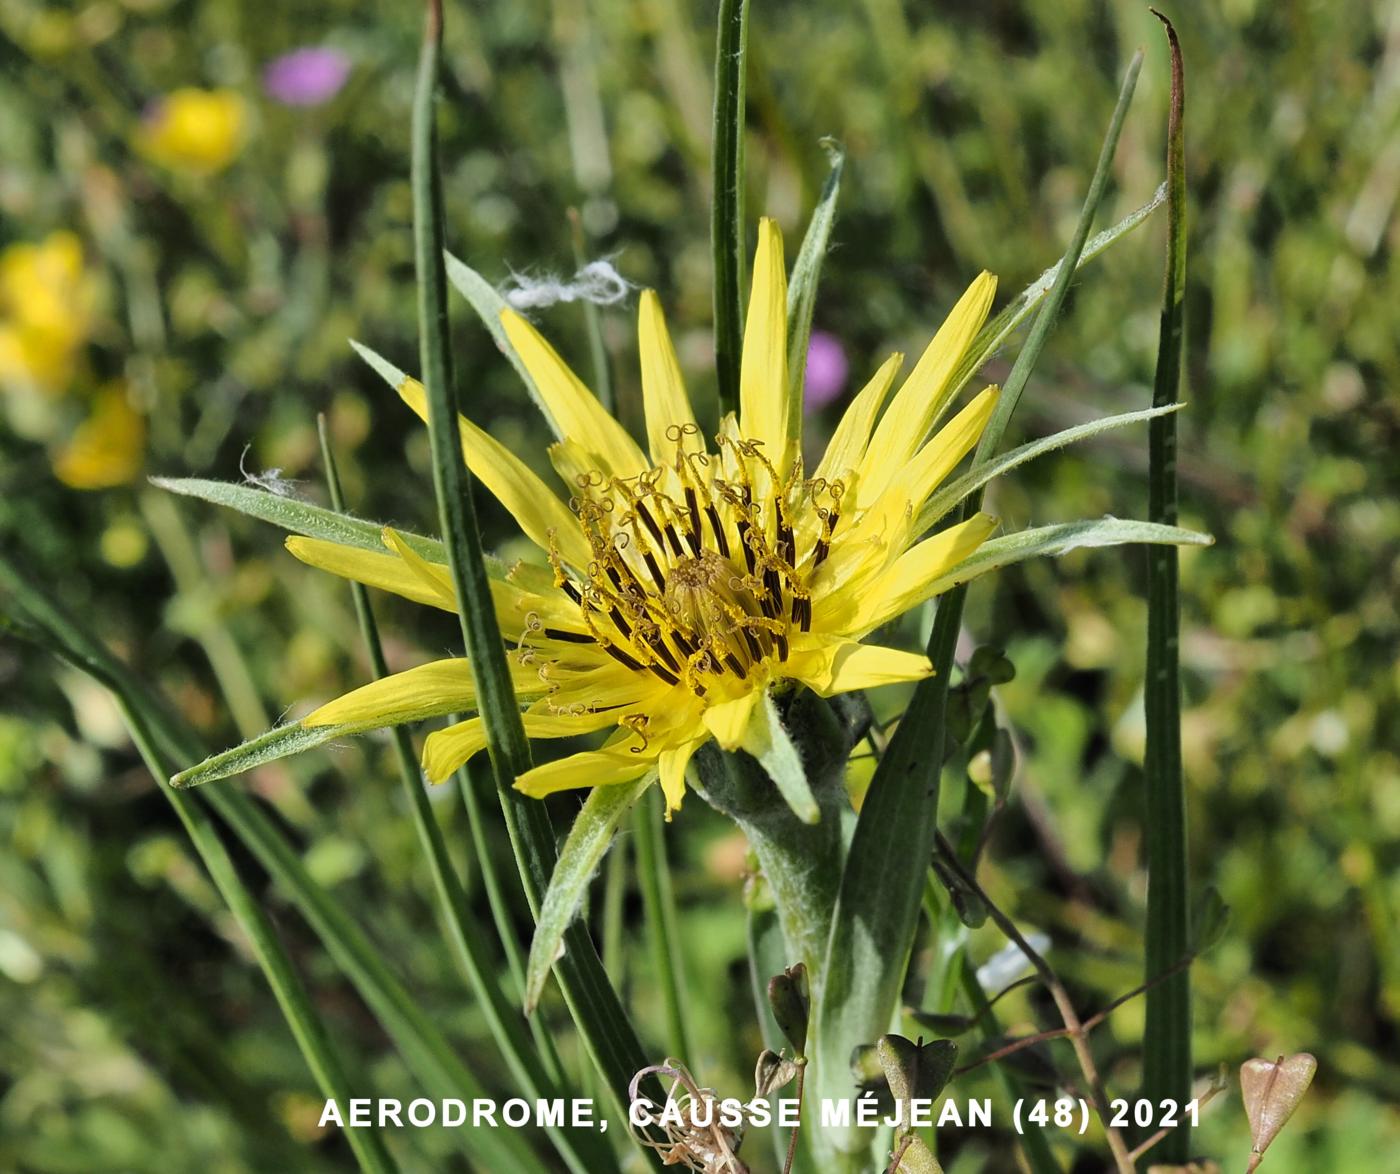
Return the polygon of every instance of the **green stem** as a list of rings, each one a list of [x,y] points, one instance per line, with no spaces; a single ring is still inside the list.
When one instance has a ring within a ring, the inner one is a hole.
[[[720,414],[739,409],[739,374],[743,316],[743,289],[745,269],[743,188],[744,177],[745,83],[748,15],[748,0],[720,0],[715,75],[714,135],[712,161],[712,219],[711,230],[714,273],[714,328],[716,369]]]
[[[532,1099],[558,1095],[558,1084],[526,1039],[526,1029],[493,976],[494,966],[486,951],[487,934],[473,914],[429,800],[409,733],[401,725],[391,730],[404,794],[433,880],[441,918],[457,960],[477,1000],[489,1030],[522,1094]],[[597,1169],[604,1156],[599,1136],[595,1131],[567,1131],[556,1125],[546,1129],[565,1164],[578,1174]],[[350,582],[355,609],[376,680],[390,675],[366,589],[359,582]],[[324,417],[318,418],[318,430],[332,508],[342,512],[345,508],[333,454],[326,433]],[[591,1164],[584,1161],[580,1148],[592,1157]]]
[[[1186,799],[1182,772],[1180,718],[1178,556],[1174,546],[1148,549],[1148,636],[1145,690],[1146,745],[1144,822],[1149,880],[1147,906],[1145,977],[1147,984],[1172,969],[1190,952]],[[1179,44],[1172,24],[1158,14],[1166,27],[1171,56],[1171,102],[1168,129],[1167,257],[1153,404],[1156,408],[1177,402],[1180,383],[1186,273],[1184,142],[1184,74]],[[1192,1083],[1190,968],[1183,968],[1147,989],[1144,1037],[1144,1094],[1155,1103],[1168,1098],[1181,1105],[1190,1100]],[[1177,521],[1176,418],[1173,413],[1151,420],[1149,436],[1149,520],[1173,525]],[[1190,1154],[1190,1128],[1184,1124],[1164,1137],[1153,1160],[1184,1163]]]
[[[634,809],[633,825],[636,848],[636,864],[654,969],[660,986],[665,1010],[668,1052],[688,1064],[697,1063],[687,1019],[684,968],[663,832],[662,797],[659,788],[652,787]]]
[[[433,111],[441,54],[442,0],[429,0],[412,121],[412,187],[422,375],[427,394],[435,492],[448,563],[501,804],[527,902],[536,917],[557,855],[546,804],[523,796],[513,789],[514,780],[530,768],[530,751],[518,710],[490,591],[474,505],[472,479],[463,462],[448,333],[442,199]],[[554,967],[569,1010],[616,1103],[626,1110],[630,1079],[646,1062],[635,1032],[612,989],[585,928],[576,922],[564,935],[565,953]]]
[[[964,949],[960,959],[960,982],[977,1019],[981,1035],[993,1047],[1004,1038],[994,1011],[976,976],[976,970]],[[1019,1138],[1021,1149],[1032,1174],[1063,1174],[1042,1128],[1030,1122]],[[1016,1104],[1025,1094],[1024,1087],[1012,1069],[1004,1064],[993,1064],[995,1076],[1001,1086],[1007,1103]]]

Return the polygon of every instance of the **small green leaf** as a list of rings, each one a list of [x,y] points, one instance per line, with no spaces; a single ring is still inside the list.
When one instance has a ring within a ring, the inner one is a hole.
[[[447,252],[445,258],[447,279],[466,299],[481,321],[488,329],[499,350],[509,359],[519,375],[530,397],[543,416],[556,437],[562,438],[563,434],[547,406],[527,368],[510,342],[501,321],[501,314],[510,307],[493,286],[463,261]]]
[[[930,593],[936,595],[985,574],[1032,558],[1044,556],[1058,557],[1080,548],[1105,547],[1129,544],[1188,546],[1205,546],[1214,543],[1210,536],[1183,528],[1140,521],[1106,518],[1045,526],[989,540],[972,555],[937,580]]]
[[[916,1134],[910,1134],[907,1141],[899,1143],[904,1147],[899,1153],[899,1160],[895,1174],[944,1174],[943,1168],[921,1137]]]
[[[743,746],[761,765],[795,815],[804,823],[815,824],[820,820],[820,808],[812,791],[800,753],[782,722],[771,694],[766,692],[754,711]]]
[[[821,140],[829,155],[831,169],[809,224],[789,279],[787,309],[788,367],[791,392],[789,400],[789,434],[798,436],[804,401],[805,371],[819,278],[829,245],[844,164],[844,150],[834,139]]]
[[[181,495],[201,499],[270,523],[290,532],[339,544],[383,553],[385,549],[382,537],[383,525],[245,485],[211,480],[153,477],[150,481],[159,488]],[[445,558],[443,547],[438,541],[395,529],[407,544],[424,558],[442,565]]]
[[[951,1077],[958,1054],[958,1045],[949,1039],[941,1039],[925,1044],[921,1041],[916,1043],[896,1034],[888,1034],[878,1039],[876,1047],[881,1067],[895,1101],[906,1106],[905,1119],[909,1120],[912,1115],[907,1108],[909,1101],[931,1101],[938,1097]]]
[[[594,788],[576,817],[554,868],[540,911],[527,964],[524,1000],[527,1012],[533,1011],[541,996],[551,968],[561,951],[564,932],[577,914],[591,880],[614,839],[619,822],[656,778],[654,771],[633,782]]]
[[[274,728],[234,748],[212,756],[197,765],[175,774],[169,784],[179,790],[229,778],[276,760],[304,752],[334,740],[361,731],[358,727],[345,726],[303,727],[299,722]]]
[[[977,465],[933,494],[920,511],[915,533],[923,533],[957,505],[995,478],[1044,454],[1113,429],[1149,420],[1180,410],[1182,403],[1114,415],[1062,430],[1050,436],[1026,443],[1002,455]]]
[[[1192,955],[1198,956],[1212,948],[1220,941],[1228,927],[1231,909],[1223,900],[1217,888],[1213,885],[1207,887],[1196,907],[1190,920],[1192,931]]]
[[[767,990],[768,1003],[779,1027],[798,1055],[804,1055],[809,1024],[810,1004],[805,964],[799,962],[769,980]]]

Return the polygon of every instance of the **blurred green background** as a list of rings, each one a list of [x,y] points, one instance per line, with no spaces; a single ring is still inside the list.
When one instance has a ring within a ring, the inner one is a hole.
[[[0,0],[0,541],[222,747],[367,678],[345,585],[289,558],[276,531],[150,489],[148,473],[234,478],[273,469],[322,501],[314,417],[326,412],[354,510],[421,530],[433,527],[426,434],[346,346],[358,337],[407,368],[416,366],[406,131],[418,34],[416,5],[106,0],[66,5]],[[1185,736],[1195,888],[1214,883],[1234,912],[1228,936],[1195,968],[1198,1069],[1307,1049],[1321,1062],[1315,1089],[1265,1165],[1287,1171],[1400,1170],[1399,1062],[1400,783],[1396,599],[1400,591],[1400,275],[1395,207],[1400,190],[1400,4],[1229,1],[1171,8],[1187,55],[1191,265],[1182,441],[1182,519],[1218,540],[1183,557]],[[320,1100],[256,967],[101,689],[14,642],[0,646],[0,1168],[32,1171],[350,1169],[344,1142],[315,1128]],[[1053,263],[1070,233],[1125,62],[1138,44],[1149,52],[1100,225],[1149,200],[1161,179],[1168,68],[1160,29],[1141,3],[1076,0],[933,4],[870,0],[843,4],[757,3],[750,32],[749,213],[777,216],[794,250],[827,169],[819,138],[839,138],[849,161],[815,324],[841,341],[855,385],[892,349],[917,349],[979,268],[999,274],[1003,301]],[[712,397],[707,182],[714,5],[664,0],[523,0],[450,8],[441,125],[451,246],[489,278],[574,271],[576,246],[662,294],[696,395]],[[984,872],[987,887],[1025,924],[1052,936],[1052,959],[1088,1009],[1138,982],[1144,902],[1141,838],[1143,559],[1130,549],[1030,564],[973,590],[967,619],[974,640],[1006,646],[1019,675],[999,692],[1023,765]],[[510,1089],[438,934],[426,875],[382,743],[368,741],[245,779],[296,828],[312,870],[356,911],[491,1088]],[[1165,230],[1159,215],[1087,268],[1022,404],[1023,437],[1150,401]],[[700,1081],[745,1096],[759,1039],[744,1015],[743,844],[694,798],[667,833],[700,1052],[690,1063]],[[1008,527],[1146,510],[1145,434],[1125,432],[1021,470],[991,495]],[[265,894],[334,1031],[387,1095],[415,1095],[380,1030],[278,892]],[[475,417],[544,470],[544,432],[509,369],[461,301],[454,305],[461,393]],[[379,598],[392,665],[407,666],[454,644],[452,619]],[[630,893],[620,981],[659,1061],[662,1017]],[[639,419],[631,302],[600,312],[621,415]],[[1249,1137],[1235,1090],[1208,1111],[1196,1148],[1241,1169]],[[1132,1090],[1142,1006],[1130,1003],[1102,1029],[1110,1085]],[[950,1172],[1013,1169],[1008,1138],[974,1131],[945,1139]],[[580,370],[590,369],[583,310],[561,304],[538,319]],[[420,1130],[399,1141],[406,1169],[454,1169],[449,1136]],[[1000,1006],[1010,1028],[1049,1025],[1043,997],[1019,992]],[[455,794],[439,807],[470,876],[465,825]],[[511,542],[510,518],[482,499],[492,543]],[[266,72],[286,52],[311,46],[330,52]],[[979,961],[1001,945],[989,928],[971,938]],[[808,416],[814,439],[832,426],[831,406]],[[996,1096],[984,1074],[965,1091]]]

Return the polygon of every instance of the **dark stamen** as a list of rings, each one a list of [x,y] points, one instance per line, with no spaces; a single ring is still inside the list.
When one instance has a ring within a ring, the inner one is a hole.
[[[544,631],[544,636],[555,640],[574,643],[590,643],[594,641],[594,637],[587,633],[572,632],[556,628],[546,627]]]
[[[605,643],[602,646],[607,653],[626,667],[634,671],[642,671],[644,667],[641,663],[614,645]]]
[[[713,504],[708,504],[706,510],[719,552],[725,558],[730,558],[730,549],[725,530],[717,510]]]
[[[694,555],[699,556],[701,548],[700,511],[698,505],[696,492],[692,487],[686,486],[685,493],[689,523],[689,528],[685,534]]]

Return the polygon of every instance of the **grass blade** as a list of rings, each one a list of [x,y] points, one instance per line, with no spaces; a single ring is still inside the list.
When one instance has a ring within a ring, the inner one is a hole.
[[[558,1095],[557,1082],[526,1038],[525,1028],[493,975],[494,966],[483,948],[488,938],[472,911],[428,798],[410,737],[402,727],[395,727],[392,733],[405,799],[430,871],[442,921],[454,953],[481,1010],[491,1034],[521,1094],[533,1099]],[[596,1131],[567,1130],[557,1125],[545,1128],[565,1165],[577,1174],[604,1168],[608,1156]],[[365,586],[350,580],[354,606],[376,679],[390,675]],[[342,510],[341,488],[323,417],[318,417],[318,431],[328,487],[334,509]]]
[[[644,796],[635,809],[633,826],[637,860],[636,865],[656,979],[660,987],[666,1016],[668,1053],[695,1063],[686,1010],[687,1004],[684,986],[684,966],[681,958],[679,934],[663,832],[661,792],[658,786],[650,797]]]
[[[714,331],[716,371],[720,414],[738,410],[740,353],[742,341],[744,270],[744,176],[745,100],[748,0],[720,0],[715,75],[711,240],[714,275]]]
[[[1146,745],[1144,827],[1149,878],[1147,908],[1145,978],[1147,984],[1144,1038],[1144,1095],[1156,1102],[1170,1098],[1183,1105],[1192,1097],[1190,969],[1186,966],[1158,983],[1157,978],[1177,965],[1191,950],[1185,790],[1182,771],[1180,722],[1178,556],[1174,547],[1154,547],[1148,551],[1148,637],[1145,690]],[[1153,404],[1160,409],[1176,403],[1180,387],[1186,269],[1184,142],[1184,69],[1179,43],[1171,23],[1157,12],[1165,27],[1171,56],[1170,110],[1167,140],[1167,256]],[[1165,525],[1177,520],[1176,418],[1165,414],[1152,422],[1149,437],[1149,518]],[[1190,1127],[1184,1122],[1164,1138],[1154,1161],[1184,1163],[1190,1153]]]
[[[429,0],[413,110],[412,141],[412,184],[422,373],[428,402],[435,493],[465,644],[472,663],[478,701],[503,812],[527,900],[536,918],[556,859],[553,831],[546,806],[513,790],[513,780],[530,767],[530,751],[516,704],[501,636],[492,601],[473,501],[471,477],[463,462],[448,334],[441,183],[438,167],[433,109],[441,55],[442,9],[440,0]],[[629,1081],[646,1062],[635,1032],[608,980],[585,928],[575,922],[564,935],[565,953],[555,968],[569,1010],[618,1107],[626,1108]]]
[[[321,1093],[339,1104],[345,1114],[351,1093],[364,1085],[350,1083],[306,991],[264,911],[242,881],[204,805],[193,797],[162,787],[214,883],[246,935]],[[27,617],[40,628],[52,650],[115,692],[139,752],[157,781],[168,777],[176,765],[141,705],[131,703],[123,683],[124,673],[111,672],[104,656],[93,656],[97,641],[79,632],[76,624],[0,558],[0,579]],[[397,1168],[374,1129],[346,1128],[346,1138],[362,1171],[392,1174]]]
[[[823,139],[823,145],[828,151],[831,169],[805,234],[789,280],[787,309],[788,367],[791,390],[789,401],[789,435],[799,435],[804,399],[805,371],[820,272],[828,250],[844,164],[844,151],[833,139]]]
[[[847,1062],[854,1046],[875,1040],[891,1021],[916,927],[925,875],[934,842],[949,682],[966,589],[962,584],[941,597],[927,649],[936,674],[919,685],[878,766],[860,812],[842,879],[826,953],[824,984],[818,1015],[816,1066],[820,1097],[839,1098],[853,1094]],[[1064,300],[1107,183],[1110,166],[1142,63],[1141,51],[1130,61],[1073,237],[973,458],[983,464],[996,448]],[[980,490],[964,506],[964,517],[980,507]],[[842,1149],[858,1143],[854,1137],[833,1138]]]

